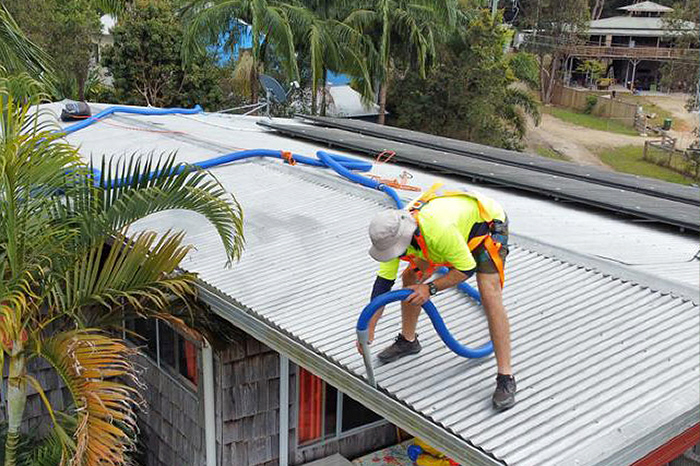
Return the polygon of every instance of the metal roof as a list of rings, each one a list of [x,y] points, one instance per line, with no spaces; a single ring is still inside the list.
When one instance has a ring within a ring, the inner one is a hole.
[[[654,2],[648,1],[644,1],[630,5],[624,6],[617,9],[630,12],[668,12],[673,11],[673,8],[658,4]]]
[[[172,227],[185,229],[196,248],[182,263],[182,268],[199,273],[203,298],[226,318],[410,432],[420,436],[464,464],[553,465],[628,465],[700,421],[698,376],[700,356],[697,285],[656,271],[655,263],[696,264],[697,238],[616,218],[610,215],[484,185],[477,188],[503,201],[511,219],[514,245],[508,260],[504,298],[511,319],[514,363],[519,388],[518,405],[504,413],[494,413],[489,400],[495,377],[495,359],[465,360],[450,354],[422,316],[419,327],[424,350],[417,356],[376,368],[379,391],[365,383],[363,362],[354,348],[354,324],[368,297],[376,265],[368,256],[367,224],[374,213],[391,206],[383,194],[350,184],[329,172],[306,167],[291,167],[270,161],[251,161],[214,169],[215,176],[239,199],[245,211],[246,250],[240,262],[228,270],[216,234],[193,213],[168,212],[149,217],[136,226],[161,231]],[[287,149],[312,155],[315,146],[258,130],[249,118],[200,115],[193,117],[117,117],[69,136],[68,141],[81,144],[82,153],[126,153],[179,147],[182,160],[194,161],[235,147]],[[454,292],[443,292],[434,301],[459,340],[477,345],[489,338],[483,311]],[[388,344],[398,330],[400,315],[396,306],[389,309],[379,325],[375,349]],[[437,177],[433,174],[412,169],[414,184],[425,186]],[[384,176],[395,175],[402,167],[384,164],[375,170]],[[146,128],[168,129],[185,133],[151,133]]]
[[[671,30],[665,22],[664,18],[658,17],[618,16],[590,21],[588,35],[606,35],[633,36],[662,37],[666,35],[675,35],[690,32],[697,29],[698,25],[692,22],[687,21],[680,23],[678,29]]]
[[[415,166],[462,175],[467,178],[515,188],[624,213],[630,215],[700,231],[700,224],[698,202],[693,202],[691,195],[698,196],[698,190],[686,187],[671,188],[650,195],[651,188],[663,184],[651,181],[644,191],[633,189],[641,183],[630,176],[618,175],[618,182],[603,180],[590,171],[582,170],[575,174],[553,169],[551,162],[543,161],[537,167],[531,160],[542,157],[524,155],[496,149],[477,149],[468,155],[455,149],[437,145],[419,147],[413,142],[390,140],[391,136],[379,137],[333,128],[322,128],[311,125],[295,125],[265,121],[258,123],[290,136],[316,141],[330,145],[371,154],[376,154],[390,147],[396,151],[395,159]],[[375,125],[367,122],[353,122],[351,126],[362,125]],[[586,175],[596,179],[596,183],[586,179]],[[428,141],[436,138],[426,135]]]

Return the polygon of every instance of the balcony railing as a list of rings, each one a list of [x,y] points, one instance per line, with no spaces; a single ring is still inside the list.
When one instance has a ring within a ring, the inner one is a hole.
[[[643,59],[662,60],[681,60],[691,62],[698,62],[700,59],[700,49],[674,48],[655,47],[603,46],[579,45],[581,46],[567,46],[565,47],[568,54],[580,57],[611,58]]]

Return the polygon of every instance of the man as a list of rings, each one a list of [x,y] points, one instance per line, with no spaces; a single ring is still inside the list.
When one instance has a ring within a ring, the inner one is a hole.
[[[403,287],[415,290],[408,299],[401,302],[402,322],[401,331],[393,344],[382,351],[378,356],[383,363],[389,363],[407,355],[418,353],[422,349],[415,331],[422,305],[438,292],[455,286],[476,273],[477,282],[488,321],[491,338],[494,344],[498,370],[496,388],[492,398],[494,407],[500,410],[512,407],[515,402],[516,385],[511,366],[510,330],[508,318],[502,301],[503,269],[507,254],[508,224],[505,212],[497,202],[484,196],[464,191],[440,191],[440,185],[435,185],[404,210],[393,210],[378,213],[370,223],[369,232],[372,245],[368,254],[381,263],[372,293],[373,298],[390,290],[397,276],[400,260],[408,261],[409,265],[402,274]],[[449,273],[425,284],[438,266],[449,266]],[[383,310],[376,313],[369,326],[369,342],[373,340],[377,322]]]

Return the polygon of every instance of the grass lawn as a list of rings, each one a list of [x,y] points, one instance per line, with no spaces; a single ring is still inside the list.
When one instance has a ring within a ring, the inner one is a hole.
[[[643,147],[639,146],[623,146],[623,147],[604,149],[597,154],[603,162],[617,171],[632,174],[653,178],[686,185],[695,183],[695,181],[671,170],[646,161],[642,160],[643,151]]]
[[[593,115],[589,115],[577,112],[573,110],[559,107],[541,107],[542,111],[562,120],[576,125],[586,127],[592,129],[634,136],[639,135],[633,128],[625,125],[617,121]]]
[[[539,146],[535,148],[535,153],[540,156],[558,160],[566,161],[570,161],[570,159],[564,155],[549,147],[543,146]]]

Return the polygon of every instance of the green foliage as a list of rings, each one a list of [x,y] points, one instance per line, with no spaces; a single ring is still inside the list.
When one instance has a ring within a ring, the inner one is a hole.
[[[61,445],[62,464],[125,465],[124,456],[133,444],[135,389],[125,383],[138,377],[128,357],[133,353],[123,342],[97,329],[113,329],[114,317],[130,311],[166,319],[175,325],[183,321],[170,315],[173,297],[188,300],[194,291],[194,276],[176,269],[190,248],[183,243],[184,232],[170,231],[160,234],[148,231],[127,235],[130,225],[149,214],[180,208],[201,214],[216,230],[230,263],[239,257],[243,247],[241,207],[210,173],[175,163],[174,154],[102,161],[99,181],[74,148],[64,141],[48,111],[36,109],[37,95],[18,98],[8,90],[10,79],[1,79],[0,84],[0,209],[0,268],[4,274],[0,284],[0,379],[8,380],[3,398],[8,426],[4,451],[6,466],[22,465],[22,438],[20,431],[30,385],[36,390],[52,419],[55,435]],[[37,380],[27,372],[27,362],[38,357],[51,364],[70,394],[75,408],[68,414],[76,420],[70,436]],[[50,458],[52,450],[48,447],[34,455],[30,465]]]
[[[598,97],[595,95],[588,95],[586,98],[586,102],[583,111],[584,114],[589,115],[591,114],[594,108],[598,102]]]
[[[122,104],[149,105],[161,107],[182,106],[192,106],[198,103],[209,109],[216,109],[224,99],[218,85],[222,75],[222,71],[215,66],[213,57],[204,55],[184,68],[181,61],[181,48],[184,38],[183,26],[177,17],[171,4],[167,1],[151,2],[145,6],[129,9],[113,29],[114,45],[105,49],[103,62],[114,79],[114,97]]]
[[[534,33],[529,35],[525,43],[525,49],[537,55],[540,71],[540,90],[541,100],[545,103],[550,103],[555,83],[561,72],[561,63],[568,54],[565,46],[579,44],[586,40],[589,16],[588,0],[520,0],[519,26],[525,29],[534,29]]]
[[[519,52],[512,55],[509,59],[509,66],[517,79],[522,82],[527,84],[531,88],[536,90],[539,89],[539,70],[536,56],[530,53],[524,52]]]
[[[17,21],[30,38],[38,44],[52,58],[54,70],[51,76],[49,89],[55,99],[67,98],[85,100],[85,89],[96,40],[101,32],[100,14],[91,0],[5,0],[7,7],[16,16]]]
[[[241,22],[250,25],[252,32],[252,46],[250,53],[252,64],[249,82],[249,94],[252,101],[257,101],[259,91],[258,80],[259,74],[264,72],[268,59],[268,55],[273,55],[284,71],[289,81],[300,79],[295,53],[295,45],[293,28],[294,4],[276,0],[193,0],[185,10],[187,27],[182,48],[182,56],[185,63],[191,63],[200,59],[206,52],[207,47],[221,42],[222,36],[226,37],[225,46],[229,50],[239,43],[245,28],[240,27]]]
[[[16,466],[61,466],[61,462],[63,450],[60,440],[54,431],[45,437],[40,437],[30,433],[21,435],[19,440]],[[7,425],[4,421],[0,427],[0,445],[4,445],[7,437]],[[5,460],[5,449],[0,447],[0,464],[4,464]]]
[[[506,56],[501,45],[504,31],[497,20],[492,19],[488,12],[484,12],[470,19],[460,28],[462,32],[439,49],[439,64],[427,72],[426,78],[422,78],[419,73],[397,69],[388,100],[394,123],[401,127],[513,149],[521,149],[521,140],[526,130],[526,114],[539,121],[539,113],[536,102],[528,92],[513,86],[517,80],[510,66],[512,60]]]
[[[577,72],[585,73],[587,78],[589,82],[596,83],[606,70],[606,64],[601,61],[597,60],[592,60],[584,60],[576,69]]]
[[[6,7],[5,2],[0,5],[0,63],[5,71],[10,73],[26,71],[35,77],[39,77],[43,73],[49,71],[50,67],[49,65],[50,61],[48,55],[34,42],[30,39],[20,27],[11,13]]]

